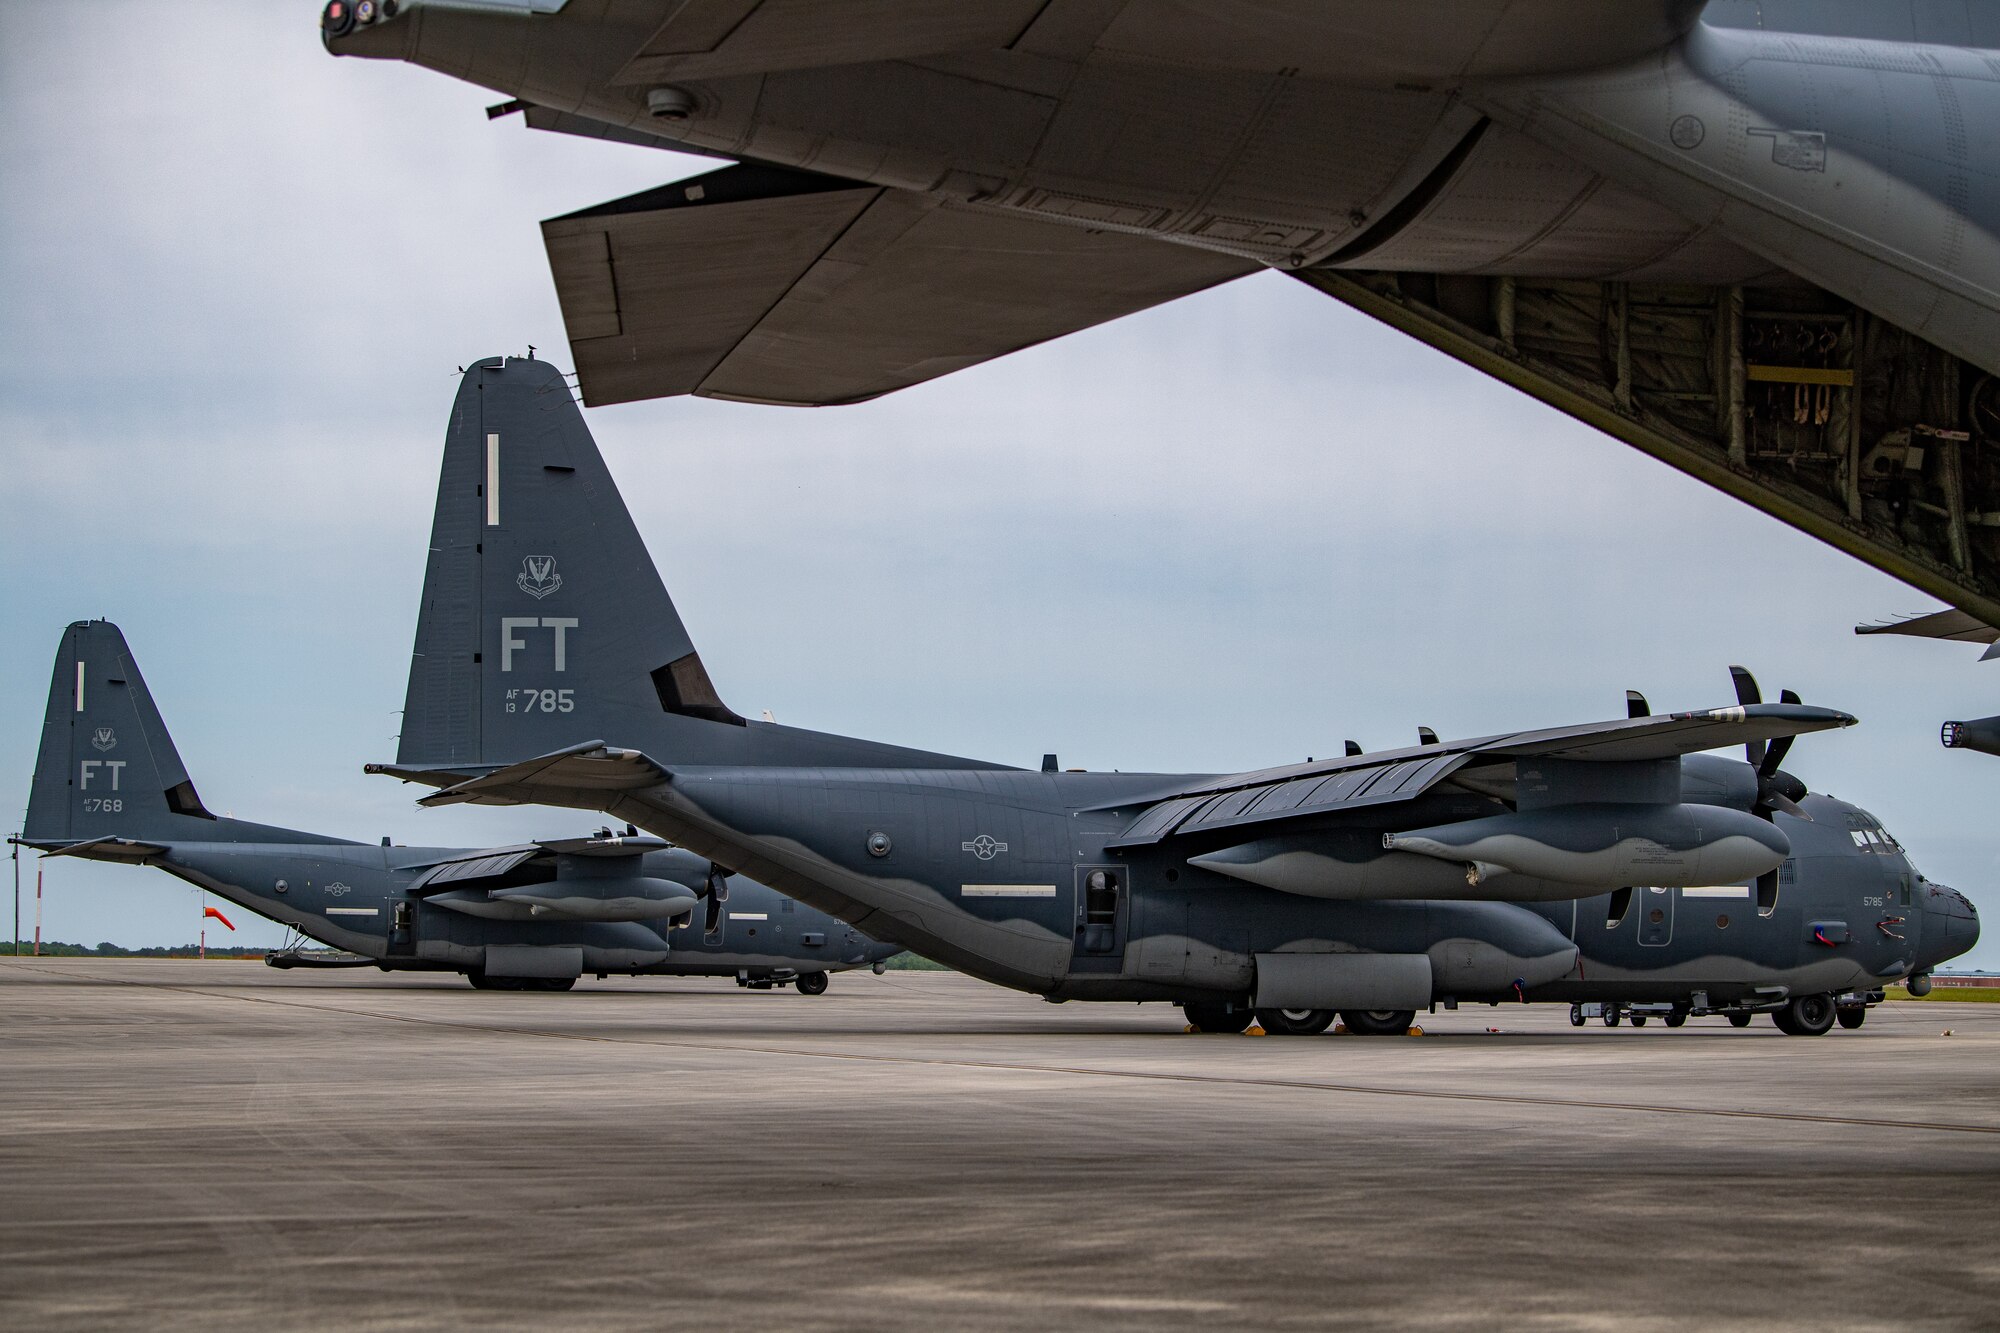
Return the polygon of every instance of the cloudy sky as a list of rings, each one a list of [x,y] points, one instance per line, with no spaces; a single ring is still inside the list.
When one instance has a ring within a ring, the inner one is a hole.
[[[795,724],[1027,764],[1052,749],[1073,767],[1222,771],[1324,755],[1352,736],[1371,748],[1411,742],[1419,723],[1459,735],[1621,716],[1627,686],[1668,710],[1729,702],[1728,663],[1862,717],[1862,728],[1800,741],[1787,768],[1881,816],[1927,873],[2000,908],[2000,842],[1988,827],[2000,761],[1938,748],[1938,721],[1997,711],[2000,673],[1963,646],[1852,637],[1854,622],[1935,605],[1912,590],[1287,279],[1268,274],[859,407],[807,411],[665,399],[587,416],[726,700]],[[0,805],[11,830],[25,806],[53,652],[64,623],[102,615],[122,625],[206,804],[244,818],[367,839],[466,845],[580,831],[590,820],[566,811],[417,811],[412,790],[359,770],[393,753],[440,449],[458,364],[533,344],[568,363],[537,220],[711,168],[699,159],[536,133],[481,114],[492,96],[414,67],[328,58],[310,4],[61,5],[0,0],[0,634]],[[46,866],[45,936],[136,945],[192,940],[201,899],[159,872],[57,861]],[[237,916],[241,942],[276,943],[278,928]],[[21,861],[31,930],[35,861]],[[1972,961],[2000,965],[2000,937]]]

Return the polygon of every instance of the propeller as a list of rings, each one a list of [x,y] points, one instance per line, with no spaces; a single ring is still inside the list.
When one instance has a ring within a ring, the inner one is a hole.
[[[1745,744],[1746,761],[1756,770],[1758,790],[1752,811],[1769,820],[1777,810],[1810,822],[1811,818],[1797,803],[1807,794],[1806,784],[1780,768],[1796,737],[1787,735],[1768,743],[1760,738]],[[1744,667],[1733,665],[1729,668],[1739,703],[1746,706],[1762,703],[1761,696],[1755,677]],[[1802,704],[1802,698],[1786,688],[1780,695],[1781,702],[1794,705]]]
[[[1626,694],[1626,701],[1629,719],[1636,719],[1650,716],[1650,709],[1648,701],[1640,691],[1627,689]]]

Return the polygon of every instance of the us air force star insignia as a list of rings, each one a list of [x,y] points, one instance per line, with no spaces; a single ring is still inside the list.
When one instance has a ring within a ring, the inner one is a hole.
[[[91,742],[94,748],[102,752],[107,752],[116,747],[117,741],[114,729],[106,725],[95,728]]]
[[[325,886],[324,890],[327,895],[333,897],[341,897],[350,891],[350,887],[343,882],[335,881]]]
[[[1008,843],[997,841],[989,835],[982,833],[973,840],[962,843],[962,850],[970,852],[983,861],[993,859],[997,854],[1008,850]]]
[[[543,555],[525,557],[522,562],[522,571],[517,576],[517,586],[536,600],[541,600],[561,589],[564,580],[555,571],[555,557]]]

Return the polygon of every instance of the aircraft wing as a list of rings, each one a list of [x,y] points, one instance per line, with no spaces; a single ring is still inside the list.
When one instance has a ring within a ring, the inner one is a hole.
[[[1438,77],[1492,77],[1561,71],[1615,63],[1663,46],[1693,25],[1703,0],[1628,0],[1610,7],[1597,0],[1458,0],[1447,6],[1370,0],[1333,6],[1314,0],[1168,0],[1106,6],[1096,21],[1059,6],[1044,20],[1048,0],[846,0],[835,7],[824,0],[686,0],[647,38],[611,82],[631,86],[913,59],[969,51],[1061,52],[1082,33],[1101,32],[1100,46],[1133,58],[1211,63],[1235,62],[1251,67]]]
[[[1620,763],[1673,758],[1714,748],[1851,725],[1857,719],[1833,709],[1780,703],[1746,705],[1499,735],[1228,776],[1159,795],[1108,848],[1151,846],[1175,837],[1224,830],[1258,833],[1313,817],[1412,800],[1455,776],[1474,790],[1502,796],[1511,792],[1518,762],[1534,758]]]
[[[1979,660],[1985,661],[2000,656],[2000,629],[1960,609],[1952,608],[1937,612],[1878,624],[1856,626],[1855,633],[1861,635],[1892,634],[1989,645]]]
[[[822,405],[861,401],[1195,292],[1257,270],[1253,261],[1119,233],[1056,225],[928,195],[769,167],[738,165],[547,221],[542,228],[585,404],[593,406],[682,393],[759,403]]]

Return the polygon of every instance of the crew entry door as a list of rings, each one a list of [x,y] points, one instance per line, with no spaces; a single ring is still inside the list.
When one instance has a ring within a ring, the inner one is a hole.
[[[1082,865],[1075,867],[1075,906],[1073,971],[1121,971],[1129,914],[1129,889],[1126,867],[1119,865]]]

